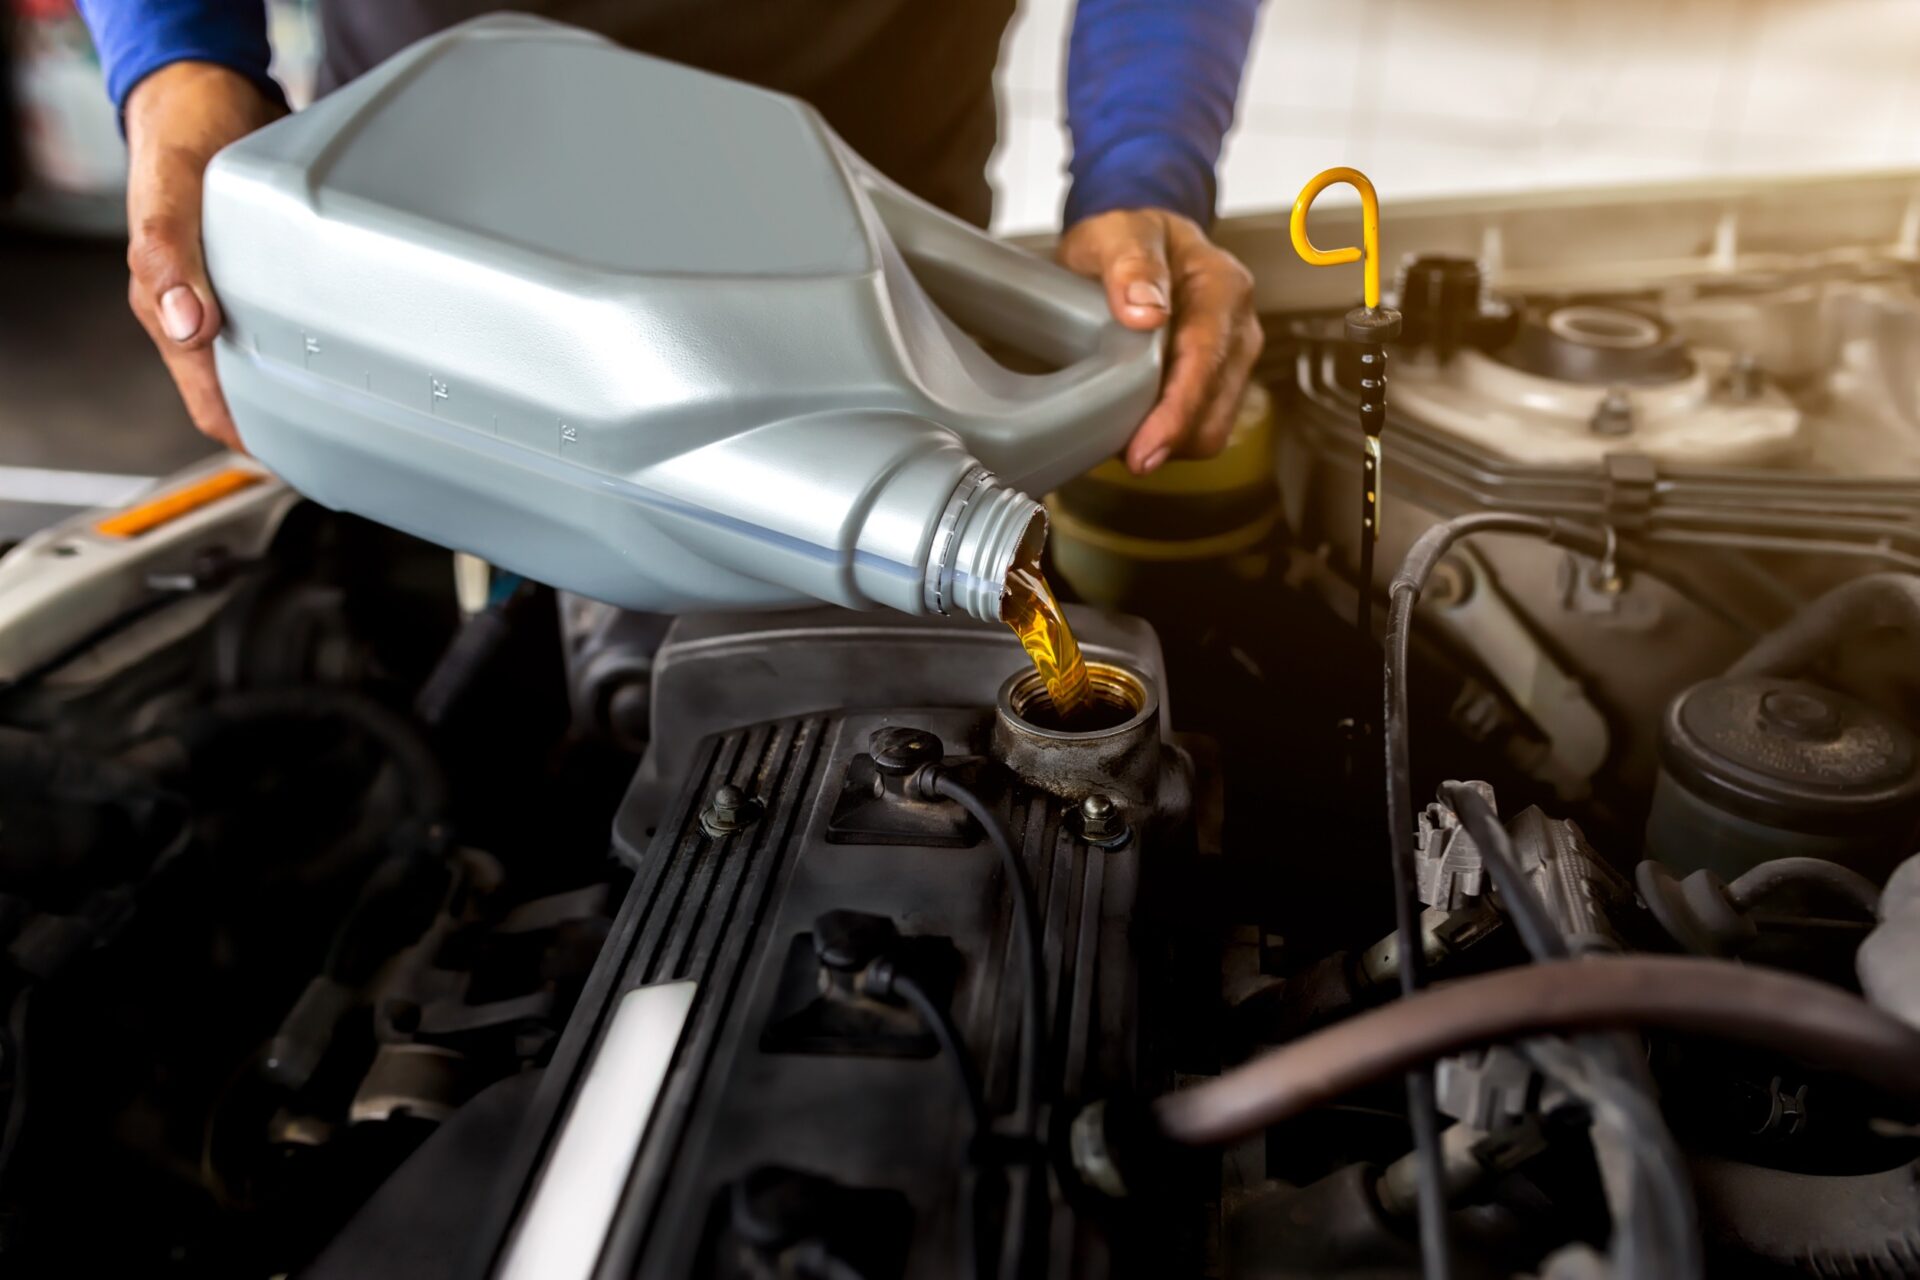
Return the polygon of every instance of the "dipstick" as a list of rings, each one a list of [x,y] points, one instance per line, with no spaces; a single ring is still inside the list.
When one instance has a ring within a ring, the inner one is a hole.
[[[1290,222],[1291,242],[1302,259],[1313,266],[1337,266],[1360,261],[1363,266],[1363,305],[1350,310],[1345,317],[1345,337],[1359,348],[1360,377],[1359,421],[1363,436],[1359,599],[1356,625],[1362,636],[1371,641],[1375,548],[1380,533],[1382,452],[1381,439],[1386,425],[1387,343],[1398,337],[1402,325],[1399,311],[1381,305],[1379,207],[1375,189],[1366,176],[1353,168],[1337,167],[1320,172],[1303,187],[1293,207]],[[1308,236],[1307,217],[1313,202],[1324,189],[1338,183],[1348,183],[1360,194],[1362,213],[1362,245],[1325,250],[1316,247]]]

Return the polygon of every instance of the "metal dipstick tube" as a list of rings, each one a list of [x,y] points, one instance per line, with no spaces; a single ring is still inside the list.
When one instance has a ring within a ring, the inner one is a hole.
[[[1378,198],[1370,181],[1357,170],[1340,166],[1318,173],[1301,191],[1293,207],[1290,222],[1291,241],[1300,257],[1312,266],[1333,266],[1362,261],[1364,274],[1363,305],[1346,313],[1345,338],[1359,347],[1360,375],[1359,422],[1363,436],[1360,555],[1357,630],[1370,641],[1375,549],[1379,537],[1382,453],[1381,440],[1386,426],[1387,358],[1386,344],[1398,338],[1401,330],[1401,313],[1381,305]],[[1324,251],[1315,247],[1307,234],[1307,214],[1314,200],[1324,189],[1337,183],[1348,183],[1359,193],[1362,210],[1362,245]]]

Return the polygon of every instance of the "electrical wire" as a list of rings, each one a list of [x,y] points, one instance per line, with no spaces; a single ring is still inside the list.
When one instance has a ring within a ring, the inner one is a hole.
[[[976,1139],[988,1132],[990,1124],[983,1093],[972,1064],[949,1013],[913,975],[895,969],[888,984],[888,993],[913,1009],[937,1041],[942,1053],[952,1064],[968,1103]]]
[[[1556,541],[1578,541],[1604,549],[1602,537],[1549,518],[1478,512],[1432,526],[1410,548],[1390,586],[1388,623],[1384,644],[1385,711],[1383,724],[1398,969],[1403,996],[1411,996],[1421,988],[1425,964],[1418,926],[1421,910],[1417,889],[1417,858],[1410,753],[1407,675],[1413,606],[1440,560],[1458,539],[1480,532],[1529,533]],[[1432,1280],[1449,1274],[1444,1165],[1438,1139],[1439,1125],[1432,1073],[1420,1062],[1407,1079],[1409,1114],[1416,1158],[1420,1234],[1424,1273]]]
[[[987,806],[977,793],[946,771],[934,771],[929,785],[933,795],[956,802],[983,830],[999,856],[1014,902],[1015,927],[1024,962],[1024,1021],[1016,1096],[1016,1119],[1021,1136],[1033,1135],[1046,1012],[1045,972],[1039,941],[1038,915],[1025,867],[1013,846],[1006,824]]]
[[[1150,1108],[1158,1133],[1178,1145],[1211,1146],[1234,1142],[1350,1092],[1468,1048],[1530,1036],[1637,1027],[1654,1027],[1766,1049],[1851,1076],[1897,1102],[1906,1116],[1920,1114],[1920,1031],[1831,985],[1782,971],[1694,957],[1637,955],[1548,961],[1443,984],[1304,1036],[1211,1080],[1159,1097]]]

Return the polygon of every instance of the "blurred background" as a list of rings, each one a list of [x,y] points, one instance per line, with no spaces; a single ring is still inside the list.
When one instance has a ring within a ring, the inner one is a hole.
[[[1920,165],[1920,4],[1901,0],[1266,0],[1221,171],[1222,214],[1289,207],[1303,180],[1328,165],[1351,165],[1367,171],[1385,199],[1760,174],[1872,170]],[[1023,0],[1001,61],[1001,146],[995,160],[998,228],[1012,232],[1051,227],[1064,196],[1063,55],[1073,0]]]
[[[1389,201],[1436,194],[1631,184],[1696,178],[1920,169],[1920,4],[1902,0],[1266,0],[1221,175],[1223,215],[1286,207],[1306,176],[1333,163],[1363,167]],[[169,382],[125,308],[120,244],[123,150],[87,36],[70,0],[0,0],[0,68],[11,89],[0,97],[0,538],[14,538],[73,506],[116,500],[141,482],[206,452],[174,402]],[[997,231],[1028,234],[1053,229],[1064,194],[1063,62],[1073,0],[1023,0],[1001,60],[1001,144],[993,162]],[[275,72],[297,102],[307,99],[318,54],[312,0],[272,0]]]

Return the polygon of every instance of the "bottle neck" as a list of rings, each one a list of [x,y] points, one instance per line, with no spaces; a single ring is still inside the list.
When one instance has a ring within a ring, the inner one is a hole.
[[[999,621],[1007,574],[1017,563],[1038,557],[1048,529],[1045,511],[1041,504],[996,479],[982,467],[974,466],[961,478],[946,506],[930,549],[924,582],[924,603],[928,612],[943,615],[961,614],[985,621]]]

